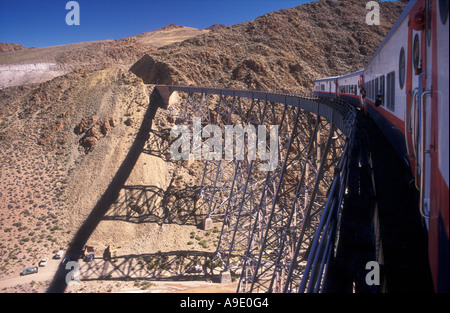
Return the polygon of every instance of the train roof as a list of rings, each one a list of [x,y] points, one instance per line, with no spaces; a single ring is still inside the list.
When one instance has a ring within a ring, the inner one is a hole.
[[[339,76],[327,77],[314,80],[314,82],[328,81],[331,80],[340,79],[355,76],[363,74],[364,70],[360,70],[355,72],[354,72],[341,76]]]
[[[338,76],[335,76],[331,77],[327,77],[314,80],[314,82],[327,81],[332,80],[334,80],[340,77]]]
[[[363,74],[364,70],[361,70],[354,72],[341,76],[338,77],[338,79],[341,79],[350,77],[354,76],[358,76],[362,74]]]
[[[409,14],[414,5],[416,4],[417,0],[410,0],[406,7],[405,8],[384,39],[368,63],[367,62],[366,68],[373,60],[384,46],[387,43],[404,20]]]

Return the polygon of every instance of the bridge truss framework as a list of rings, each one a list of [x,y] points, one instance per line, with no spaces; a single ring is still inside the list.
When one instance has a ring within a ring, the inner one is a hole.
[[[198,196],[198,207],[211,219],[223,222],[215,257],[222,267],[222,272],[239,275],[237,292],[319,292],[323,286],[323,277],[328,259],[333,252],[340,209],[347,180],[347,151],[352,142],[356,111],[352,106],[338,100],[278,92],[173,86],[157,86],[158,93],[168,102],[171,95],[176,91],[181,97],[176,124],[189,126],[194,138],[201,138],[202,129],[194,126],[194,119],[201,119],[202,125],[215,125],[223,129],[227,126],[240,127],[264,125],[268,130],[272,124],[278,126],[278,160],[273,171],[260,171],[265,162],[257,158],[249,158],[248,137],[241,133],[244,141],[245,157],[239,160],[218,159],[205,161]],[[194,144],[191,153],[199,155],[201,145]]]

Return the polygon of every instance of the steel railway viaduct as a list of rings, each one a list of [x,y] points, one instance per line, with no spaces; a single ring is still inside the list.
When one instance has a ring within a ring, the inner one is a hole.
[[[212,263],[221,265],[220,279],[225,282],[231,279],[231,274],[238,279],[237,292],[255,293],[260,292],[280,293],[297,292],[361,292],[406,291],[419,283],[429,287],[426,256],[426,244],[414,190],[408,187],[407,171],[395,157],[393,151],[373,124],[360,110],[341,100],[281,92],[156,85],[150,100],[149,108],[159,102],[176,116],[175,124],[187,127],[192,135],[201,137],[202,129],[194,126],[194,119],[201,120],[202,125],[214,125],[223,130],[228,126],[239,128],[277,125],[278,132],[276,165],[270,170],[262,171],[263,160],[248,157],[250,136],[244,132],[236,133],[244,143],[244,158],[221,158],[201,161],[203,168],[200,186],[196,194],[196,207],[207,216],[202,225],[206,230],[213,221],[221,223],[222,227],[216,250],[212,256]],[[117,188],[112,183],[89,218],[95,219],[104,215],[117,196]],[[86,223],[86,229],[80,229],[72,242],[72,250],[66,253],[74,255],[85,243],[95,223]],[[58,273],[48,291],[55,292],[64,290],[62,273]],[[141,126],[142,143],[148,139],[151,126]],[[118,173],[116,185],[123,185],[126,175]],[[130,153],[125,163],[133,163],[137,157]],[[411,233],[411,227],[420,230]]]

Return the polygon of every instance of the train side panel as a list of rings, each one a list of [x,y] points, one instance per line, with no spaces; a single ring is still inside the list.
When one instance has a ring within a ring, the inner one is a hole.
[[[346,75],[342,76],[337,79],[337,85],[338,87],[337,94],[340,99],[344,100],[349,103],[356,107],[360,107],[361,105],[360,79],[364,71],[359,71]]]
[[[364,70],[364,87],[366,92],[366,96],[364,100],[364,105],[368,113],[374,120],[401,157],[404,162],[405,166],[410,167],[407,149],[404,138],[405,124],[404,117],[405,113],[406,93],[406,63],[407,43],[404,39],[408,33],[408,17],[406,16],[403,20],[398,22],[398,27],[392,32],[383,45],[369,63]],[[378,96],[381,101],[377,103]]]
[[[314,93],[319,96],[336,98],[336,87],[337,77],[329,77],[327,78],[320,79],[314,81]]]
[[[435,291],[440,292],[448,292],[449,288],[449,126],[449,9],[449,1],[425,0],[410,0],[407,6],[359,77],[357,72],[338,77],[332,77],[316,80],[314,91],[316,95],[340,98],[356,105],[361,98],[364,111],[371,116],[409,170],[411,178],[420,194],[419,207],[428,231],[429,245],[429,259]],[[363,84],[362,89],[354,87],[359,84]]]

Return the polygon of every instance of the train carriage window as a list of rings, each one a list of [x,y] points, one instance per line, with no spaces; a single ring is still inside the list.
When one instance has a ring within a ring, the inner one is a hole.
[[[439,0],[439,9],[441,22],[444,24],[446,23],[447,18],[449,10],[449,1],[447,0]]]
[[[379,93],[379,80],[378,76],[375,80],[375,98],[377,98]]]
[[[375,81],[373,79],[371,82],[371,99],[375,99],[375,95],[374,97],[375,93],[374,85]]]
[[[419,63],[420,59],[420,41],[419,36],[417,33],[414,38],[413,47],[413,59],[414,69],[418,69],[420,65]]]
[[[387,82],[386,87],[387,87],[385,100],[387,108],[393,111],[395,111],[395,72],[392,72],[387,74]]]
[[[405,51],[403,47],[402,47],[400,52],[399,63],[399,81],[400,89],[403,89],[405,82],[406,73],[405,60]]]
[[[381,105],[384,105],[386,96],[385,91],[385,75],[384,75],[380,77],[380,92],[383,96],[383,103],[382,101]]]

